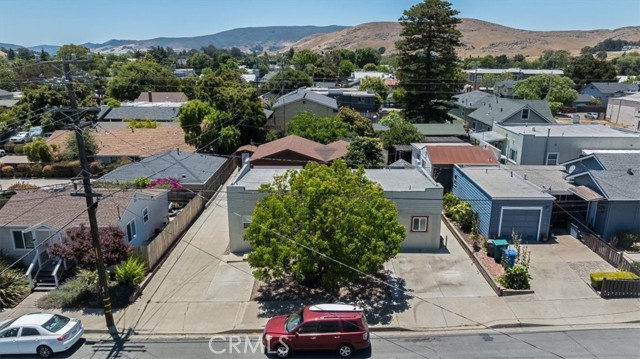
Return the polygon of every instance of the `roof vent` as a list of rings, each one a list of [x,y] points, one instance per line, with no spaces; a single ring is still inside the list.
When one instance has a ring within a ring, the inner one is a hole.
[[[629,168],[628,170],[627,168],[627,174],[632,175],[634,175],[634,173],[632,169],[633,168]]]

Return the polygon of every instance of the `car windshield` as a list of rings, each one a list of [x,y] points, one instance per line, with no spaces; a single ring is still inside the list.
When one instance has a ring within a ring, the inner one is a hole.
[[[285,328],[287,332],[291,332],[294,328],[302,322],[303,318],[303,311],[301,310],[298,312],[296,312],[289,315],[285,323]]]
[[[70,320],[69,318],[60,315],[54,314],[53,317],[43,324],[42,327],[50,332],[54,333],[62,329]]]
[[[6,322],[0,325],[0,331],[6,329],[4,328],[8,328],[13,322],[17,320],[17,318],[15,319],[9,320]]]

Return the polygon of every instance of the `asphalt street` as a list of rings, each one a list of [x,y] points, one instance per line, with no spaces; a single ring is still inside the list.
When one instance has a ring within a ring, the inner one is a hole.
[[[640,328],[626,328],[556,331],[523,332],[519,330],[450,334],[435,334],[411,332],[398,333],[394,332],[372,333],[372,350],[356,353],[355,358],[551,358],[640,358]],[[66,353],[55,355],[56,358],[259,358],[266,358],[258,344],[258,337],[254,335],[223,338],[218,336],[212,341],[206,338],[198,339],[134,339],[122,342],[86,340]],[[291,358],[335,358],[336,354],[329,352],[323,353],[296,353]]]

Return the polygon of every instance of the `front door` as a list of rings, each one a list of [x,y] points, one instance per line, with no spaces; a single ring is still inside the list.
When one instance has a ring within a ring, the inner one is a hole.
[[[17,339],[19,328],[10,328],[0,332],[0,354],[16,354],[20,353],[18,345]]]

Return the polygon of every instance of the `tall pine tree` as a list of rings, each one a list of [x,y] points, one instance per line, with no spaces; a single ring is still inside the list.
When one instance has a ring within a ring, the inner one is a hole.
[[[457,47],[462,45],[461,41],[462,33],[455,28],[462,21],[455,17],[459,12],[451,8],[451,4],[447,1],[437,0],[425,0],[405,11],[399,20],[402,27],[400,35],[402,39],[395,43],[398,51],[398,69],[397,74],[400,81],[400,86],[407,92],[403,99],[406,118],[412,122],[444,122],[450,118],[447,114],[448,106],[447,101],[461,89],[462,85],[459,73],[459,60],[455,51]]]

